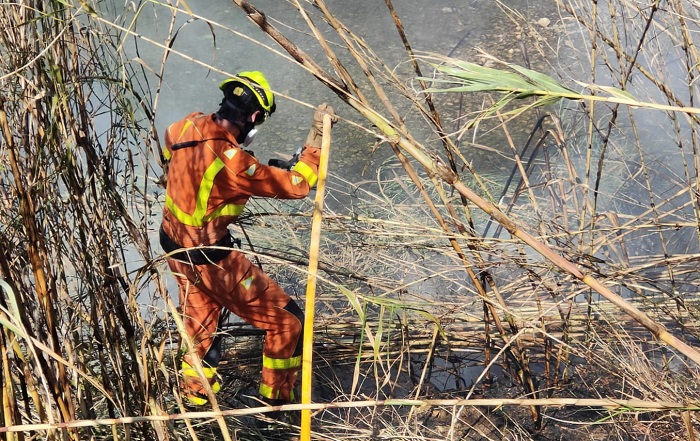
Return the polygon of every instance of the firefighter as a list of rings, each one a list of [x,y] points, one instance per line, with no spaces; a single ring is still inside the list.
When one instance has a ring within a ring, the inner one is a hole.
[[[197,406],[209,403],[193,360],[197,356],[202,362],[205,376],[215,394],[220,388],[217,373],[220,356],[220,337],[216,333],[223,307],[250,324],[266,331],[259,393],[262,399],[273,406],[294,401],[293,390],[301,364],[303,313],[298,304],[274,281],[233,247],[233,240],[227,228],[243,211],[246,203],[252,196],[285,199],[303,199],[317,182],[322,134],[322,118],[325,113],[337,120],[332,108],[324,104],[316,108],[311,129],[299,155],[282,169],[279,162],[262,164],[245,148],[250,145],[258,126],[268,119],[276,107],[275,98],[265,77],[260,71],[243,72],[219,84],[223,95],[219,110],[213,114],[194,112],[166,129],[164,156],[168,165],[165,207],[160,232],[160,240],[169,266],[179,285],[180,306],[186,330],[193,342],[194,353],[186,353],[181,364],[182,392],[188,404]]]

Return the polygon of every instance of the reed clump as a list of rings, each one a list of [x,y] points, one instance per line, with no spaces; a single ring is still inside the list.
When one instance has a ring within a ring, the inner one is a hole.
[[[245,1],[234,0],[226,13],[252,20],[245,33],[222,17],[206,17],[185,2],[128,4],[59,1],[7,4],[0,14],[1,81],[0,104],[0,351],[1,439],[257,439],[252,420],[269,411],[254,400],[262,334],[231,317],[224,326],[226,359],[221,369],[223,387],[211,409],[188,413],[178,394],[179,320],[157,235],[163,193],[158,123],[171,66],[191,66],[221,75],[232,74],[200,51],[186,51],[187,27],[202,24],[216,54],[221,38],[259,43],[270,57],[280,56],[333,94],[341,121],[335,129],[331,156],[344,152],[343,169],[330,168],[318,264],[312,404],[287,406],[289,410],[312,409],[312,439],[535,439],[539,436],[573,439],[695,439],[698,435],[698,261],[700,256],[696,84],[699,59],[693,39],[697,5],[679,0],[650,5],[554,0],[546,23],[499,1],[493,2],[513,31],[513,38],[462,40],[441,55],[418,51],[402,20],[408,12],[384,0],[404,62],[391,66],[322,0],[289,2],[272,12]],[[303,303],[313,200],[298,201],[252,201],[234,232],[249,255]],[[281,100],[303,109],[312,98],[299,91],[275,90]],[[158,54],[154,64],[144,55],[147,49]],[[670,50],[679,62],[664,62]]]

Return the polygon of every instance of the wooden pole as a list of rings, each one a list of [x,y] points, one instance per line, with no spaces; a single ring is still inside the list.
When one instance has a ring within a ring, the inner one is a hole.
[[[313,329],[315,306],[316,278],[317,274],[322,216],[325,186],[329,156],[331,137],[331,115],[325,114],[323,118],[323,126],[321,152],[312,224],[305,306],[305,313],[303,341],[302,385],[301,404],[310,404],[312,387]],[[300,441],[310,441],[311,425],[311,409],[301,409],[301,428]]]

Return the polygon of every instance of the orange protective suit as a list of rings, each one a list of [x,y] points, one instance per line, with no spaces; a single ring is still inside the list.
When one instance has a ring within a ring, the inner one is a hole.
[[[240,148],[234,137],[216,122],[217,115],[194,113],[168,127],[164,155],[169,162],[166,202],[161,230],[161,242],[165,251],[170,253],[168,263],[179,284],[181,310],[187,332],[193,340],[195,352],[203,360],[205,374],[215,393],[220,388],[215,376],[219,360],[218,347],[215,337],[222,308],[226,308],[251,324],[266,331],[260,395],[271,400],[290,401],[301,361],[301,340],[303,313],[297,305],[272,279],[240,253],[233,249],[227,226],[239,216],[251,196],[290,199],[304,198],[316,182],[321,149],[305,146],[295,167],[290,171],[260,164],[256,158]],[[183,363],[184,391],[193,404],[205,404],[204,390],[190,357],[186,355]]]

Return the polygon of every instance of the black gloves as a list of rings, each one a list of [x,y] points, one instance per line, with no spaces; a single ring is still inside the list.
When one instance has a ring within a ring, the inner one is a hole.
[[[268,161],[268,165],[271,166],[287,170],[290,170],[296,163],[298,159],[296,156],[291,158],[291,159],[286,161],[281,159],[271,159]]]
[[[292,157],[291,159],[287,160],[279,159],[275,158],[268,160],[268,165],[287,170],[289,170],[297,163],[303,149],[301,147]]]

